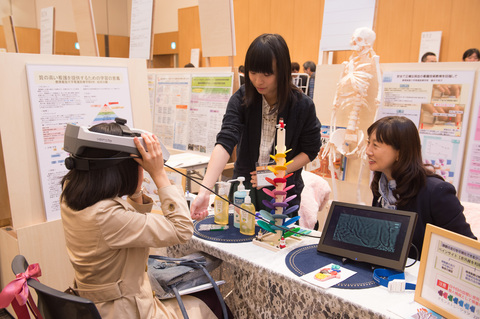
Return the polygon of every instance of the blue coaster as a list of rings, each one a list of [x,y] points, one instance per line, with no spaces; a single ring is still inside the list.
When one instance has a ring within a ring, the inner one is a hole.
[[[260,229],[257,225],[255,228],[255,235],[249,236],[241,234],[238,228],[234,227],[234,218],[233,214],[229,214],[229,227],[227,230],[207,231],[200,231],[199,229],[200,225],[205,224],[214,224],[214,216],[210,215],[203,220],[194,222],[194,236],[207,240],[216,242],[229,243],[236,243],[249,242],[253,240]]]
[[[364,263],[351,261],[343,264],[342,257],[318,252],[316,244],[296,248],[287,255],[285,261],[289,270],[299,277],[316,270],[331,263],[336,264],[348,269],[356,272],[356,274],[333,286],[334,288],[357,289],[369,288],[379,286],[373,279],[373,271],[369,265]]]

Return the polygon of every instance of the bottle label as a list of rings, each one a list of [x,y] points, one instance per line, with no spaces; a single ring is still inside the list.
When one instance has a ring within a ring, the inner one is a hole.
[[[235,212],[234,215],[234,223],[238,225],[240,222],[240,209],[236,207],[234,207]],[[244,197],[234,197],[234,204],[238,206],[241,206],[244,202]]]

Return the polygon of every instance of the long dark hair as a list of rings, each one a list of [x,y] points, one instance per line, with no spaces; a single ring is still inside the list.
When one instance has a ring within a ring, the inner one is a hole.
[[[403,206],[416,196],[421,187],[425,185],[427,176],[435,176],[441,178],[423,164],[422,158],[420,138],[415,124],[409,118],[398,116],[389,116],[381,119],[372,124],[367,131],[368,137],[371,138],[371,134],[375,133],[375,138],[380,142],[389,145],[399,152],[399,159],[393,163],[391,170],[392,177],[396,182],[397,186],[393,193],[398,199],[396,203],[397,206]],[[378,188],[379,181],[382,173],[375,171],[371,186],[371,190],[375,196],[380,196]]]
[[[278,34],[262,34],[255,39],[248,48],[245,59],[245,105],[249,106],[261,99],[261,96],[250,81],[249,72],[266,73],[273,74],[273,62],[276,61],[277,99],[279,112],[282,112],[295,98],[294,92],[299,90],[293,83],[291,73],[291,61],[288,47],[282,36]]]
[[[85,171],[74,169],[70,170],[63,178],[61,182],[63,189],[60,200],[63,201],[71,208],[78,211],[86,208],[102,200],[112,198],[119,196],[130,195],[134,193],[138,184],[138,164],[132,159],[125,159],[117,164],[101,169]],[[129,157],[129,153],[121,153],[115,151],[91,148],[85,148],[81,154],[74,154],[78,156],[92,158],[105,158],[115,156]],[[122,136],[122,128],[116,123],[101,123],[90,128],[90,131],[107,134]]]
[[[475,48],[472,48],[465,51],[462,57],[462,60],[465,61],[465,59],[469,57],[475,53],[480,60],[480,52],[479,50]]]

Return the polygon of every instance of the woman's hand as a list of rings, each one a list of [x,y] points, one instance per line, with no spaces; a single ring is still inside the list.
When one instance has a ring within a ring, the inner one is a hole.
[[[144,141],[146,148],[144,148],[138,137],[134,137],[134,142],[141,155],[141,158],[134,158],[134,160],[146,170],[150,175],[158,188],[164,187],[170,185],[168,178],[164,169],[164,163],[162,151],[160,143],[157,137],[153,135],[142,133],[142,137]]]
[[[250,172],[251,177],[251,181],[250,181],[252,185],[252,188],[255,188],[259,189],[261,188],[257,187],[257,172],[255,171],[251,171],[253,172]]]
[[[195,220],[202,220],[208,216],[208,206],[210,197],[210,193],[206,191],[200,191],[198,195],[196,197],[191,205],[191,218]]]

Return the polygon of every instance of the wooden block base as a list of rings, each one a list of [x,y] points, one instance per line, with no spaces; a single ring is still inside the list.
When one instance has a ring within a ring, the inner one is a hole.
[[[273,251],[279,251],[283,248],[278,247],[278,241],[275,233],[269,233],[264,235],[263,234],[261,241],[256,238],[252,241],[253,244],[264,248]],[[302,238],[292,236],[285,239],[286,248],[298,245],[302,240]]]

